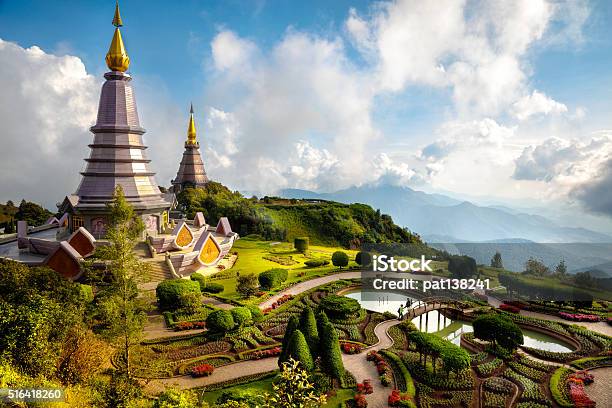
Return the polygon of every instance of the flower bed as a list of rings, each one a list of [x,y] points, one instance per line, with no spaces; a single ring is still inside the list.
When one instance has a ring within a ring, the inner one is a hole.
[[[599,316],[590,314],[579,314],[563,312],[559,312],[558,315],[565,320],[575,321],[580,322],[598,322],[601,320]]]
[[[281,353],[281,347],[276,346],[272,348],[264,350],[256,350],[252,352],[245,355],[246,358],[254,360],[257,360],[265,358],[279,356]]]
[[[363,350],[363,346],[360,345],[355,343],[347,342],[341,342],[341,347],[342,351],[346,354],[352,355],[353,354],[358,354]]]
[[[287,294],[281,297],[274,302],[273,302],[271,306],[263,310],[263,313],[266,314],[276,309],[285,303],[286,303],[293,299],[293,295]]]
[[[363,394],[372,394],[373,392],[373,387],[370,379],[365,379],[362,383],[358,383],[357,386],[357,392]]]
[[[503,377],[520,385],[524,388],[521,394],[519,402],[533,402],[547,406],[551,406],[550,402],[542,390],[539,383],[537,383],[530,379],[510,369],[504,371]]]
[[[550,379],[549,383],[549,387],[554,400],[557,404],[563,408],[570,408],[574,406],[574,405],[570,398],[569,393],[569,387],[568,383],[569,377],[573,372],[572,370],[565,367],[558,367],[553,374]]]
[[[380,354],[384,356],[387,361],[391,366],[393,370],[396,383],[396,388],[402,392],[406,392],[407,395],[413,399],[415,397],[416,393],[414,382],[410,373],[404,364],[401,360],[399,356],[387,350],[381,350]]]
[[[198,365],[194,367],[191,369],[191,373],[192,377],[200,377],[207,376],[211,375],[214,371],[214,366],[205,363],[205,364]]]
[[[589,357],[577,360],[572,362],[571,365],[579,369],[589,369],[597,367],[612,366],[612,355],[607,355],[609,356]]]
[[[500,304],[499,309],[506,312],[517,314],[519,313],[521,309],[515,306],[503,303],[504,304]]]
[[[489,376],[503,364],[502,360],[498,358],[494,358],[494,359],[484,363],[477,365],[474,367],[476,371],[480,377],[484,377]]]
[[[393,378],[393,373],[391,367],[385,360],[384,356],[375,351],[371,351],[367,353],[366,359],[375,363],[377,371],[380,377],[381,384],[386,387],[392,384]]]
[[[181,331],[197,329],[204,329],[205,327],[205,322],[201,321],[193,321],[195,322],[188,321],[184,321],[182,322],[176,323],[174,327],[174,331]]]
[[[394,388],[388,398],[388,405],[392,407],[403,407],[416,408],[413,397],[412,397],[406,393],[402,393],[398,390]]]
[[[593,382],[593,376],[585,371],[581,371],[573,374],[569,376],[569,394],[571,399],[575,406],[585,408],[594,408],[596,404],[589,398],[584,389],[584,384],[589,384]]]

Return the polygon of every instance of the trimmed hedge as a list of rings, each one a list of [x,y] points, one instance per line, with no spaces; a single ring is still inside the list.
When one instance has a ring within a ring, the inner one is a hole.
[[[230,310],[233,320],[236,326],[241,327],[252,323],[252,315],[250,309],[246,307],[236,307]]]
[[[312,268],[324,266],[329,264],[330,263],[329,260],[323,259],[312,259],[314,260],[309,260],[305,262],[305,266],[309,268]]]
[[[396,354],[391,352],[387,350],[380,350],[379,353],[386,357],[391,363],[393,370],[398,369],[399,373],[398,374],[402,376],[405,384],[405,389],[400,389],[400,391],[405,392],[412,398],[414,398],[416,394],[416,389],[412,377],[410,373],[404,364],[401,360]]]
[[[357,300],[348,297],[331,294],[320,300],[319,308],[331,317],[343,319],[350,315],[358,312],[362,308]]]
[[[560,406],[564,408],[574,407],[574,405],[565,391],[564,391],[567,387],[567,380],[569,376],[573,371],[565,367],[559,367],[553,374],[550,379],[549,384],[551,393],[556,403]]]
[[[231,330],[235,327],[235,323],[233,315],[230,311],[224,310],[216,310],[209,314],[206,320],[206,326],[210,331],[215,332],[222,333]]]
[[[349,257],[348,256],[345,252],[341,251],[337,251],[332,254],[332,264],[340,268],[348,266],[349,261]]]
[[[258,279],[260,286],[264,289],[269,290],[280,286],[283,282],[287,280],[288,276],[288,270],[280,268],[275,268],[263,272],[259,274]]]
[[[187,294],[192,293],[200,295],[200,286],[198,282],[184,279],[173,279],[160,282],[156,288],[156,293],[160,308],[163,309],[174,309],[180,306],[181,300]]]
[[[309,238],[307,237],[296,237],[294,240],[294,248],[298,251],[303,253],[307,251],[309,248]]]

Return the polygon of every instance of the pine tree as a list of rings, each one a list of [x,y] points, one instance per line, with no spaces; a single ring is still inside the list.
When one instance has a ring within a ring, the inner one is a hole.
[[[298,329],[299,330],[295,330],[290,339],[288,346],[288,357],[292,358],[299,362],[302,368],[308,371],[312,371],[314,368],[314,362],[307,343],[305,338],[302,332]]]
[[[303,310],[300,316],[300,329],[304,336],[306,340],[312,355],[315,356],[318,354],[318,349],[319,337],[317,327],[317,322],[313,310],[307,305]]]
[[[299,327],[299,320],[297,316],[293,315],[290,318],[286,327],[284,336],[282,342],[282,347],[278,362],[279,367],[282,367],[282,363],[288,361],[288,347],[290,339],[293,334]]]
[[[500,252],[496,252],[494,256],[492,257],[490,265],[495,268],[503,268],[503,263],[502,258]]]
[[[327,320],[322,323],[320,332],[321,344],[320,351],[323,370],[332,377],[339,379],[344,375],[345,370],[343,365],[341,352],[337,332],[331,323]]]

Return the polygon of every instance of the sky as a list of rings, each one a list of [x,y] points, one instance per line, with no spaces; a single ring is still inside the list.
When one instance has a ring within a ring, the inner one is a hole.
[[[159,184],[166,186],[175,175],[183,149],[190,101],[194,103],[198,135],[209,177],[247,193],[270,194],[287,187],[331,192],[354,185],[377,183],[399,185],[431,192],[442,192],[483,202],[529,207],[558,208],[607,220],[612,214],[612,97],[612,3],[607,1],[475,1],[443,0],[428,2],[413,0],[379,1],[189,1],[121,0],[122,33],[131,61],[130,69],[149,155]],[[0,1],[0,142],[2,146],[0,201],[25,198],[53,207],[63,196],[76,190],[92,138],[87,128],[94,123],[105,66],[104,57],[112,37],[114,1]]]

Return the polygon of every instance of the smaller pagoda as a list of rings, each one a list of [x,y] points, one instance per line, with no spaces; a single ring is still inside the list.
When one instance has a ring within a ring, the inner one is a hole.
[[[173,192],[177,193],[186,188],[192,188],[203,187],[207,184],[209,180],[206,174],[202,158],[199,149],[199,143],[196,139],[196,129],[195,125],[193,105],[191,105],[190,112],[190,116],[187,134],[187,139],[185,143],[185,150],[175,179],[171,181]]]

